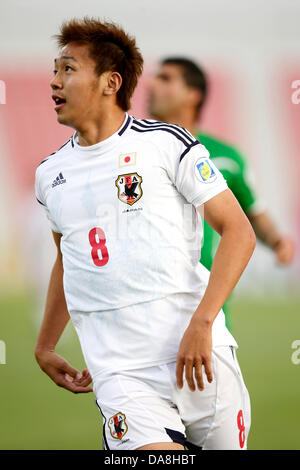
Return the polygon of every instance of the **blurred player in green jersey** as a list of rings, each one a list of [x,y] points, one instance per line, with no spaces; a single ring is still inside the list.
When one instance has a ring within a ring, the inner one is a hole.
[[[288,264],[292,261],[294,253],[294,244],[290,237],[283,234],[270,218],[265,208],[258,199],[254,185],[254,179],[248,163],[240,151],[230,144],[214,136],[202,132],[196,127],[207,96],[207,81],[205,73],[193,61],[179,57],[171,57],[161,61],[158,71],[149,84],[148,108],[149,114],[155,119],[173,124],[177,124],[188,129],[208,150],[212,159],[227,181],[228,185],[238,200],[242,208],[247,215],[255,231],[257,237],[274,252],[277,262],[281,264]],[[210,270],[220,237],[203,219],[204,236],[200,262]],[[227,301],[223,308],[226,318],[226,324],[229,330],[233,330]]]

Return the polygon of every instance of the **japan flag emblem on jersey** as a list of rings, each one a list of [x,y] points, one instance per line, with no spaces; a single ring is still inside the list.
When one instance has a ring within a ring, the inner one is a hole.
[[[136,152],[131,152],[133,153],[128,153],[119,155],[119,167],[122,167],[136,164]]]
[[[118,198],[123,202],[127,204],[132,205],[141,198],[142,194],[143,194],[141,186],[142,181],[142,177],[136,173],[127,174],[119,175],[115,183],[118,189]]]

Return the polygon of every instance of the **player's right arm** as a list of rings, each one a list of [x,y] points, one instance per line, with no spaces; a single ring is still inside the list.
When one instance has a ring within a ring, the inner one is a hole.
[[[47,294],[46,305],[43,319],[35,349],[35,357],[40,367],[57,385],[67,389],[75,393],[82,393],[94,390],[88,386],[91,382],[91,377],[86,368],[81,372],[73,367],[62,357],[55,353],[55,347],[65,328],[70,318],[66,303],[63,286],[63,273],[62,254],[60,248],[60,241],[62,234],[52,231],[55,243],[57,247],[57,256],[52,270]]]

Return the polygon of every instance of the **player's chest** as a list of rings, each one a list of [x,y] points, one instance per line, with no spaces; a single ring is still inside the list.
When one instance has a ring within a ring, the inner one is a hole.
[[[85,160],[75,160],[69,164],[62,165],[49,176],[47,205],[54,210],[60,206],[60,211],[72,219],[74,217],[91,216],[104,208],[108,211],[131,211],[137,209],[144,209],[160,201],[167,195],[174,192],[174,188],[164,168],[159,154],[155,154],[150,148],[136,149],[131,146],[127,150],[123,149],[115,154],[105,155]]]

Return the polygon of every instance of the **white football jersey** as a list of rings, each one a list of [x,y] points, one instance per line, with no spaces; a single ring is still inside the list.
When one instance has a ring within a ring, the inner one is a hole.
[[[126,113],[122,127],[107,139],[91,146],[79,146],[77,132],[58,150],[41,162],[36,171],[35,186],[36,197],[45,210],[53,230],[62,234],[61,240],[64,274],[63,280],[65,296],[70,315],[80,340],[86,363],[93,377],[107,369],[121,370],[156,364],[176,359],[180,340],[206,289],[209,273],[200,262],[202,228],[200,215],[196,208],[227,188],[226,181],[210,159],[207,149],[184,128],[152,120],[140,120]],[[226,327],[224,314],[221,309],[213,324],[213,345],[238,345]]]

